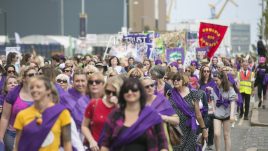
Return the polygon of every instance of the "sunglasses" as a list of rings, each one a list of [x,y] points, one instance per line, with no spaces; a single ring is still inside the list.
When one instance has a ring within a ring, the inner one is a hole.
[[[165,77],[164,76],[164,80],[169,80],[169,78]]]
[[[114,91],[113,91],[106,89],[105,92],[106,95],[111,95],[112,93],[112,96],[116,96],[116,92]]]
[[[11,73],[15,73],[15,70],[9,70],[6,72]]]
[[[173,82],[182,80],[180,79],[173,79]]]
[[[109,75],[109,77],[112,77],[117,75]]]
[[[26,75],[28,76],[26,77],[33,77],[38,74],[34,73],[31,73]]]
[[[155,84],[153,82],[152,84],[144,86],[146,89],[153,88],[154,88]]]
[[[57,79],[57,81],[56,79],[57,83],[67,83],[67,80],[63,79]]]
[[[210,71],[209,70],[205,70],[202,72],[206,73],[210,73]]]
[[[128,93],[130,89],[132,92],[138,92],[139,90],[139,88],[137,88],[131,87],[133,88],[129,88],[125,89],[125,92],[123,93]]]
[[[185,72],[190,72],[190,70],[185,70]]]
[[[87,75],[90,75],[94,73],[95,72],[86,72]]]
[[[66,73],[71,72],[71,70],[65,70],[62,72]]]
[[[95,83],[97,85],[98,85],[104,81],[101,80],[90,80],[87,82],[91,85],[93,85]]]

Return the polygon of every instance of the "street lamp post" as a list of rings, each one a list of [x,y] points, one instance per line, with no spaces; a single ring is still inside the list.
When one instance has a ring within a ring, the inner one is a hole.
[[[61,2],[61,14],[60,12],[61,20],[61,34],[63,37],[64,33],[64,0],[61,0],[60,4]]]
[[[3,14],[4,18],[4,32],[7,37],[8,32],[7,34],[7,12],[5,10],[1,9],[0,10],[0,14]]]

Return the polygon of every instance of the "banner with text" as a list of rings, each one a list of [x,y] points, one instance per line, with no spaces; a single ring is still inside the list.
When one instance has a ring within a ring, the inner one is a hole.
[[[200,24],[199,33],[199,46],[202,47],[209,47],[209,49],[207,55],[210,59],[212,57],[217,50],[225,34],[228,27],[226,26],[219,25],[215,24],[205,23],[201,22]]]

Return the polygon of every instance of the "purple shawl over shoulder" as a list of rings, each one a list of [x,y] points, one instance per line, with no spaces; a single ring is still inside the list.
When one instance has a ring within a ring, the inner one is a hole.
[[[15,87],[9,92],[8,93],[6,97],[6,101],[10,104],[13,105],[19,95],[20,91],[22,87],[22,85],[19,85]]]
[[[6,81],[6,76],[3,75],[0,81],[0,92],[2,92],[4,87],[5,79]]]
[[[170,103],[166,98],[164,95],[160,94],[158,94],[155,99],[152,103],[150,107],[154,109],[161,114],[165,115],[170,116],[174,114],[176,114],[176,113],[173,109]]]
[[[175,104],[181,112],[189,118],[186,122],[186,125],[192,128],[190,129],[195,132],[197,130],[196,117],[194,111],[191,110],[189,106],[179,93],[174,87],[171,92],[171,96]]]
[[[228,73],[228,75],[227,73],[228,79],[232,85],[235,91],[238,96],[237,105],[240,107],[242,107],[243,103],[242,97],[240,92],[239,91],[238,87],[237,89],[237,84],[232,75]]]
[[[158,113],[150,107],[147,107],[147,106],[143,108],[137,120],[132,126],[121,132],[116,136],[113,137],[115,137],[110,149],[111,151],[115,151],[115,149],[122,146],[130,143],[137,138],[146,132],[147,129],[157,124],[159,124],[163,121],[162,120]],[[123,125],[123,119],[119,119],[116,123],[122,127]]]
[[[88,103],[89,103],[90,99],[88,95],[85,96],[81,94],[77,91],[74,89],[73,89],[70,91],[69,89],[68,93],[64,93],[64,94],[60,96],[60,104],[64,105],[70,112],[75,122],[78,129],[80,129],[84,113]]]
[[[217,87],[215,88],[214,89],[214,90],[218,98],[218,100],[216,102],[216,106],[219,107],[222,105],[226,108],[229,106],[231,101],[227,99],[223,98],[218,87]]]
[[[42,113],[42,117],[43,121],[41,125],[38,125],[36,121],[36,119],[31,122],[26,126],[23,128],[22,132],[18,146],[18,151],[38,151],[40,148],[43,142],[47,136],[51,129],[54,124],[63,110],[65,109],[62,105],[58,104],[47,109]]]

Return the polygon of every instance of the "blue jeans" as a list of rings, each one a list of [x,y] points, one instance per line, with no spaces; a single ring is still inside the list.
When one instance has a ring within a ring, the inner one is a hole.
[[[16,133],[17,132],[13,131],[7,129],[4,137],[5,151],[13,151],[14,142],[16,134]]]

